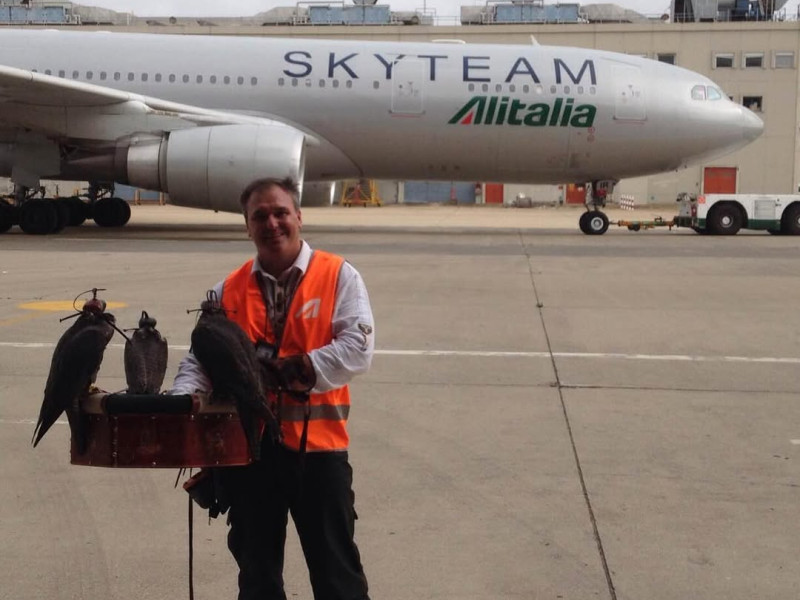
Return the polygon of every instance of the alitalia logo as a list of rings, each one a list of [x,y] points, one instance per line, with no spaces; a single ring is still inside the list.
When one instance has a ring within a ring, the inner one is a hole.
[[[552,103],[538,102],[527,104],[517,99],[494,96],[474,96],[449,120],[448,124],[475,125],[503,125],[539,127],[565,127],[588,128],[593,126],[597,110],[596,106],[589,104],[576,104],[573,98],[556,98]]]

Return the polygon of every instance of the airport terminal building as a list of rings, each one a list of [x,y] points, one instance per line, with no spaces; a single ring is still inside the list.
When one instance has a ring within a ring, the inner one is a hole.
[[[730,97],[755,111],[765,123],[763,136],[741,150],[713,162],[670,173],[620,181],[614,195],[634,198],[637,203],[668,203],[684,192],[794,193],[800,191],[800,115],[798,111],[798,54],[800,50],[800,20],[771,5],[765,8],[762,2],[725,0],[674,0],[671,14],[649,18],[611,5],[545,4],[538,0],[461,7],[459,23],[448,23],[434,14],[393,12],[390,5],[366,5],[301,3],[242,18],[189,18],[147,17],[61,3],[0,2],[0,21],[17,26],[197,35],[271,36],[457,43],[532,44],[584,47],[626,53],[674,64],[708,76]],[[476,186],[494,182],[456,182],[431,185],[422,192],[425,201],[452,201],[454,188],[458,187],[458,202],[497,200],[508,202],[523,195],[544,202],[576,202],[573,181],[560,186],[505,185],[490,199],[486,187],[476,195]],[[403,194],[404,185],[383,184],[384,201],[413,201],[410,194]]]

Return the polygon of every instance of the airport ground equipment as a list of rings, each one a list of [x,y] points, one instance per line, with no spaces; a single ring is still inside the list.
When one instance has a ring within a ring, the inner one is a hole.
[[[772,234],[800,235],[800,194],[708,194],[696,196],[682,194],[678,197],[679,213],[674,219],[676,227],[689,227],[700,234],[735,235],[740,229],[765,230]]]
[[[341,205],[349,207],[353,205],[370,206],[381,206],[382,202],[377,190],[375,180],[345,180],[342,184],[342,192],[340,200]]]
[[[633,231],[637,231],[657,228],[658,227],[667,227],[671,230],[675,225],[674,219],[668,220],[661,217],[656,217],[651,220],[636,221],[632,220],[620,220],[612,223],[622,227],[627,227],[628,230]]]

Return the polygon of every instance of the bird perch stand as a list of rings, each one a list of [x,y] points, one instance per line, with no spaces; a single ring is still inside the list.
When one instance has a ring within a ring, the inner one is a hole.
[[[79,453],[75,443],[71,441],[71,463],[75,465],[121,468],[178,468],[243,465],[253,462],[235,406],[231,404],[210,404],[205,394],[173,395],[168,394],[150,395],[114,394],[100,391],[83,397],[81,404],[87,441],[86,452]]]

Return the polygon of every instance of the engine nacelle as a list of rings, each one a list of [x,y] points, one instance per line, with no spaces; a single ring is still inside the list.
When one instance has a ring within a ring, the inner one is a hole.
[[[282,178],[289,177],[302,185],[305,160],[305,135],[290,126],[276,125],[225,125],[172,131],[160,139],[144,139],[128,147],[125,167],[127,183],[135,186],[168,192],[171,204],[240,213],[239,196],[247,184],[258,178],[269,177]]]

